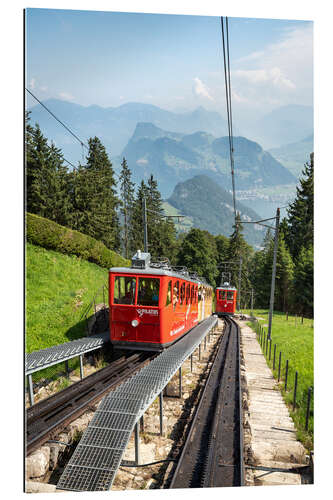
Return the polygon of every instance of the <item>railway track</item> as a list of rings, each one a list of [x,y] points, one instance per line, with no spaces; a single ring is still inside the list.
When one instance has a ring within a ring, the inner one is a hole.
[[[26,416],[26,452],[29,454],[50,439],[51,439],[67,425],[86,411],[89,406],[95,403],[99,400],[108,392],[114,388],[156,356],[156,353],[137,353],[131,354],[129,351],[126,355],[122,355],[108,366],[100,370],[78,382],[27,409]]]
[[[243,448],[240,373],[239,327],[235,321],[226,316],[226,327],[213,364],[210,371],[205,387],[193,420],[176,469],[169,488],[189,488],[237,486],[243,485]]]

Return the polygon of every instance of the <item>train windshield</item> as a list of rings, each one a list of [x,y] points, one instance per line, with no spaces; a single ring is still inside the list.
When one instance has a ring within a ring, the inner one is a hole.
[[[220,289],[219,294],[219,300],[225,300],[226,297],[225,296],[226,293],[225,290],[223,290],[221,291]]]
[[[143,306],[158,306],[159,301],[159,297],[160,279],[156,278],[139,278],[138,293],[137,304]]]
[[[232,301],[233,299],[233,297],[234,295],[232,291],[228,291],[227,294],[227,300]]]
[[[120,276],[116,276],[114,284],[114,304],[121,304],[134,305],[135,303],[136,277]]]

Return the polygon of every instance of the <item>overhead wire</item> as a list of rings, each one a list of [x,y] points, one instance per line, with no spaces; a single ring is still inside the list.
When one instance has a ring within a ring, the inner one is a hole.
[[[226,95],[227,117],[228,127],[229,147],[230,161],[232,182],[233,202],[234,213],[235,221],[236,226],[236,214],[237,216],[236,207],[235,183],[234,174],[234,159],[233,155],[234,151],[233,142],[232,111],[231,92],[230,61],[229,48],[228,19],[226,16],[226,43],[225,40],[225,34],[223,18],[221,15],[222,44],[223,50],[224,71],[225,87]]]
[[[88,151],[89,147],[65,124],[44,104],[32,93],[29,89],[25,88],[26,91],[50,114],[78,141],[81,145],[83,149],[84,146]]]

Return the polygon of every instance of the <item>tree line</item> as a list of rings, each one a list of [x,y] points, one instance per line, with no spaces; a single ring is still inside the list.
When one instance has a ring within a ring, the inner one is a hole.
[[[26,161],[26,210],[93,237],[101,241],[110,249],[116,251],[128,259],[139,249],[144,247],[144,233],[142,203],[146,198],[149,252],[155,257],[167,256],[173,265],[184,265],[206,279],[214,286],[220,285],[222,269],[227,269],[230,274],[231,283],[237,287],[241,286],[241,307],[249,307],[252,288],[255,294],[255,306],[267,308],[269,304],[274,242],[274,235],[268,229],[260,251],[256,251],[244,240],[241,216],[237,215],[231,236],[215,235],[194,227],[186,234],[178,234],[173,220],[165,215],[157,182],[152,175],[136,187],[127,161],[123,158],[120,174],[116,175],[105,148],[98,137],[88,139],[88,151],[84,162],[72,169],[66,166],[62,152],[44,136],[38,125],[32,126],[27,112],[25,141]],[[305,164],[295,200],[288,207],[287,216],[280,222],[276,280],[275,309],[309,315],[313,315],[313,176],[314,160],[312,154],[309,162]],[[239,264],[242,258],[241,284],[239,282]]]

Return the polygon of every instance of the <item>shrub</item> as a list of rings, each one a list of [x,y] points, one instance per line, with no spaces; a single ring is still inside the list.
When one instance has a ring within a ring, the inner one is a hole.
[[[91,237],[79,232],[60,225],[48,219],[27,212],[26,217],[26,233],[27,241],[31,243],[45,248],[50,249],[66,254],[75,255],[105,268],[115,267],[119,266],[126,267],[130,266],[130,261],[125,259],[115,252],[109,249],[101,242]]]

